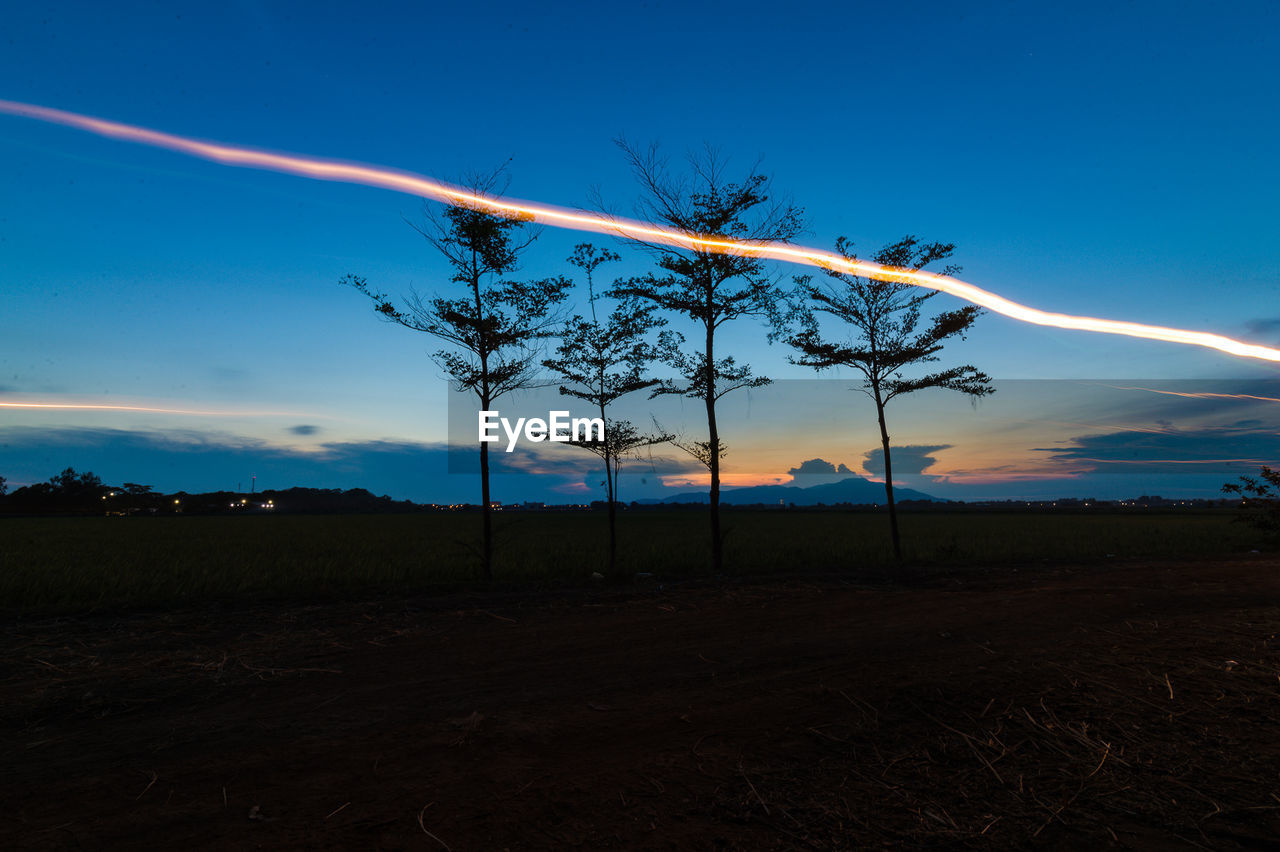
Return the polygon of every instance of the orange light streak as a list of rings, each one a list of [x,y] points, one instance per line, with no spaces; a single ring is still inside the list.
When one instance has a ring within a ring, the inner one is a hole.
[[[1235,394],[1204,392],[1180,392],[1141,387],[1113,386],[1107,385],[1113,389],[1145,391],[1152,393],[1188,398],[1203,399],[1225,399],[1262,401],[1280,403],[1280,398],[1245,394]]]
[[[305,156],[281,154],[204,141],[36,105],[0,100],[0,112],[79,129],[107,137],[171,150],[227,165],[268,170],[328,181],[359,184],[419,196],[454,205],[467,206],[510,217],[528,219],[561,228],[618,235],[625,238],[713,253],[750,255],[840,271],[878,280],[897,281],[944,292],[1007,317],[1031,324],[1199,346],[1241,357],[1280,362],[1280,349],[1245,342],[1212,333],[1044,311],[1023,305],[958,279],[934,273],[891,267],[864,260],[852,261],[831,252],[774,242],[750,242],[690,235],[668,227],[515,200],[482,196],[420,175],[384,168]]]
[[[243,417],[277,416],[284,417],[317,417],[317,415],[294,412],[280,412],[258,411],[249,412],[183,409],[107,404],[52,403],[30,402],[0,402],[0,408],[35,410],[57,410],[114,411],[175,414],[182,415]]]

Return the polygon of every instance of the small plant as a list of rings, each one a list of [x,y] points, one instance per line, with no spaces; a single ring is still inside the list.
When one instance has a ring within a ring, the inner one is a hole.
[[[1263,466],[1260,472],[1260,478],[1249,476],[1241,476],[1239,482],[1225,484],[1222,489],[1224,493],[1240,495],[1242,513],[1239,519],[1272,535],[1280,533],[1280,471]]]

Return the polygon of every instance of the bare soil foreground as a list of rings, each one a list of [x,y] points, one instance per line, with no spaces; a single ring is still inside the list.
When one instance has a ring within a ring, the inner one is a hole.
[[[871,588],[841,583],[755,584],[291,606],[223,607],[111,617],[19,621],[4,628],[0,658],[2,848],[72,849],[301,848],[497,850],[538,848],[843,849],[858,847],[1269,848],[1280,833],[1280,560],[1258,558],[1011,569]]]

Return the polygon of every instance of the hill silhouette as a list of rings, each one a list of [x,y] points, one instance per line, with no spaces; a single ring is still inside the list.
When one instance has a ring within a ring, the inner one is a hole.
[[[825,482],[807,487],[791,485],[769,485],[726,488],[721,491],[721,503],[741,505],[782,503],[809,506],[821,504],[880,504],[887,501],[883,485],[857,476],[852,476],[833,482]],[[648,503],[708,503],[708,494],[704,491],[691,491],[658,500],[638,501]],[[942,502],[937,498],[912,489],[895,487],[895,494],[898,500],[916,500]]]

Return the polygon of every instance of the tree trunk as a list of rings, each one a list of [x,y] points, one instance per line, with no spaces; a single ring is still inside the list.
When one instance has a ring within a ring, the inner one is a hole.
[[[606,452],[605,458],[606,478],[606,489],[609,537],[608,546],[608,561],[607,574],[611,579],[618,577],[617,564],[616,500],[616,475],[614,470],[612,457]]]
[[[875,396],[885,465],[885,486],[888,504],[893,552],[895,561],[901,562],[902,556],[893,487],[890,442],[884,414],[884,406],[877,389]]]
[[[707,406],[710,452],[709,466],[711,479],[709,496],[712,556],[713,574],[720,574],[723,566],[723,542],[721,530],[720,500],[719,442],[714,399],[708,399]]]
[[[483,581],[487,583],[492,582],[493,578],[492,567],[492,510],[490,496],[490,486],[488,448],[488,443],[480,443],[480,464],[482,484],[482,532],[481,573]]]
[[[616,502],[612,497],[609,502],[608,513],[609,535],[609,557],[608,568],[610,576],[617,577],[621,577],[617,567],[617,541],[616,518]]]
[[[490,490],[488,443],[483,441],[480,446],[481,458],[482,500],[482,537],[481,570],[483,582],[489,583],[493,581],[492,560],[493,541],[492,530],[492,514]],[[479,342],[478,353],[480,359],[482,382],[479,393],[482,410],[490,410],[492,401],[488,360],[490,352],[486,339],[482,336]],[[477,254],[473,248],[471,259],[471,283],[477,320],[485,317],[480,291],[480,278]]]
[[[708,323],[706,339],[706,377],[705,400],[708,420],[710,489],[709,494],[712,558],[713,574],[718,575],[723,571],[723,540],[721,530],[720,505],[720,446],[715,407],[715,365],[713,351],[714,326]]]

